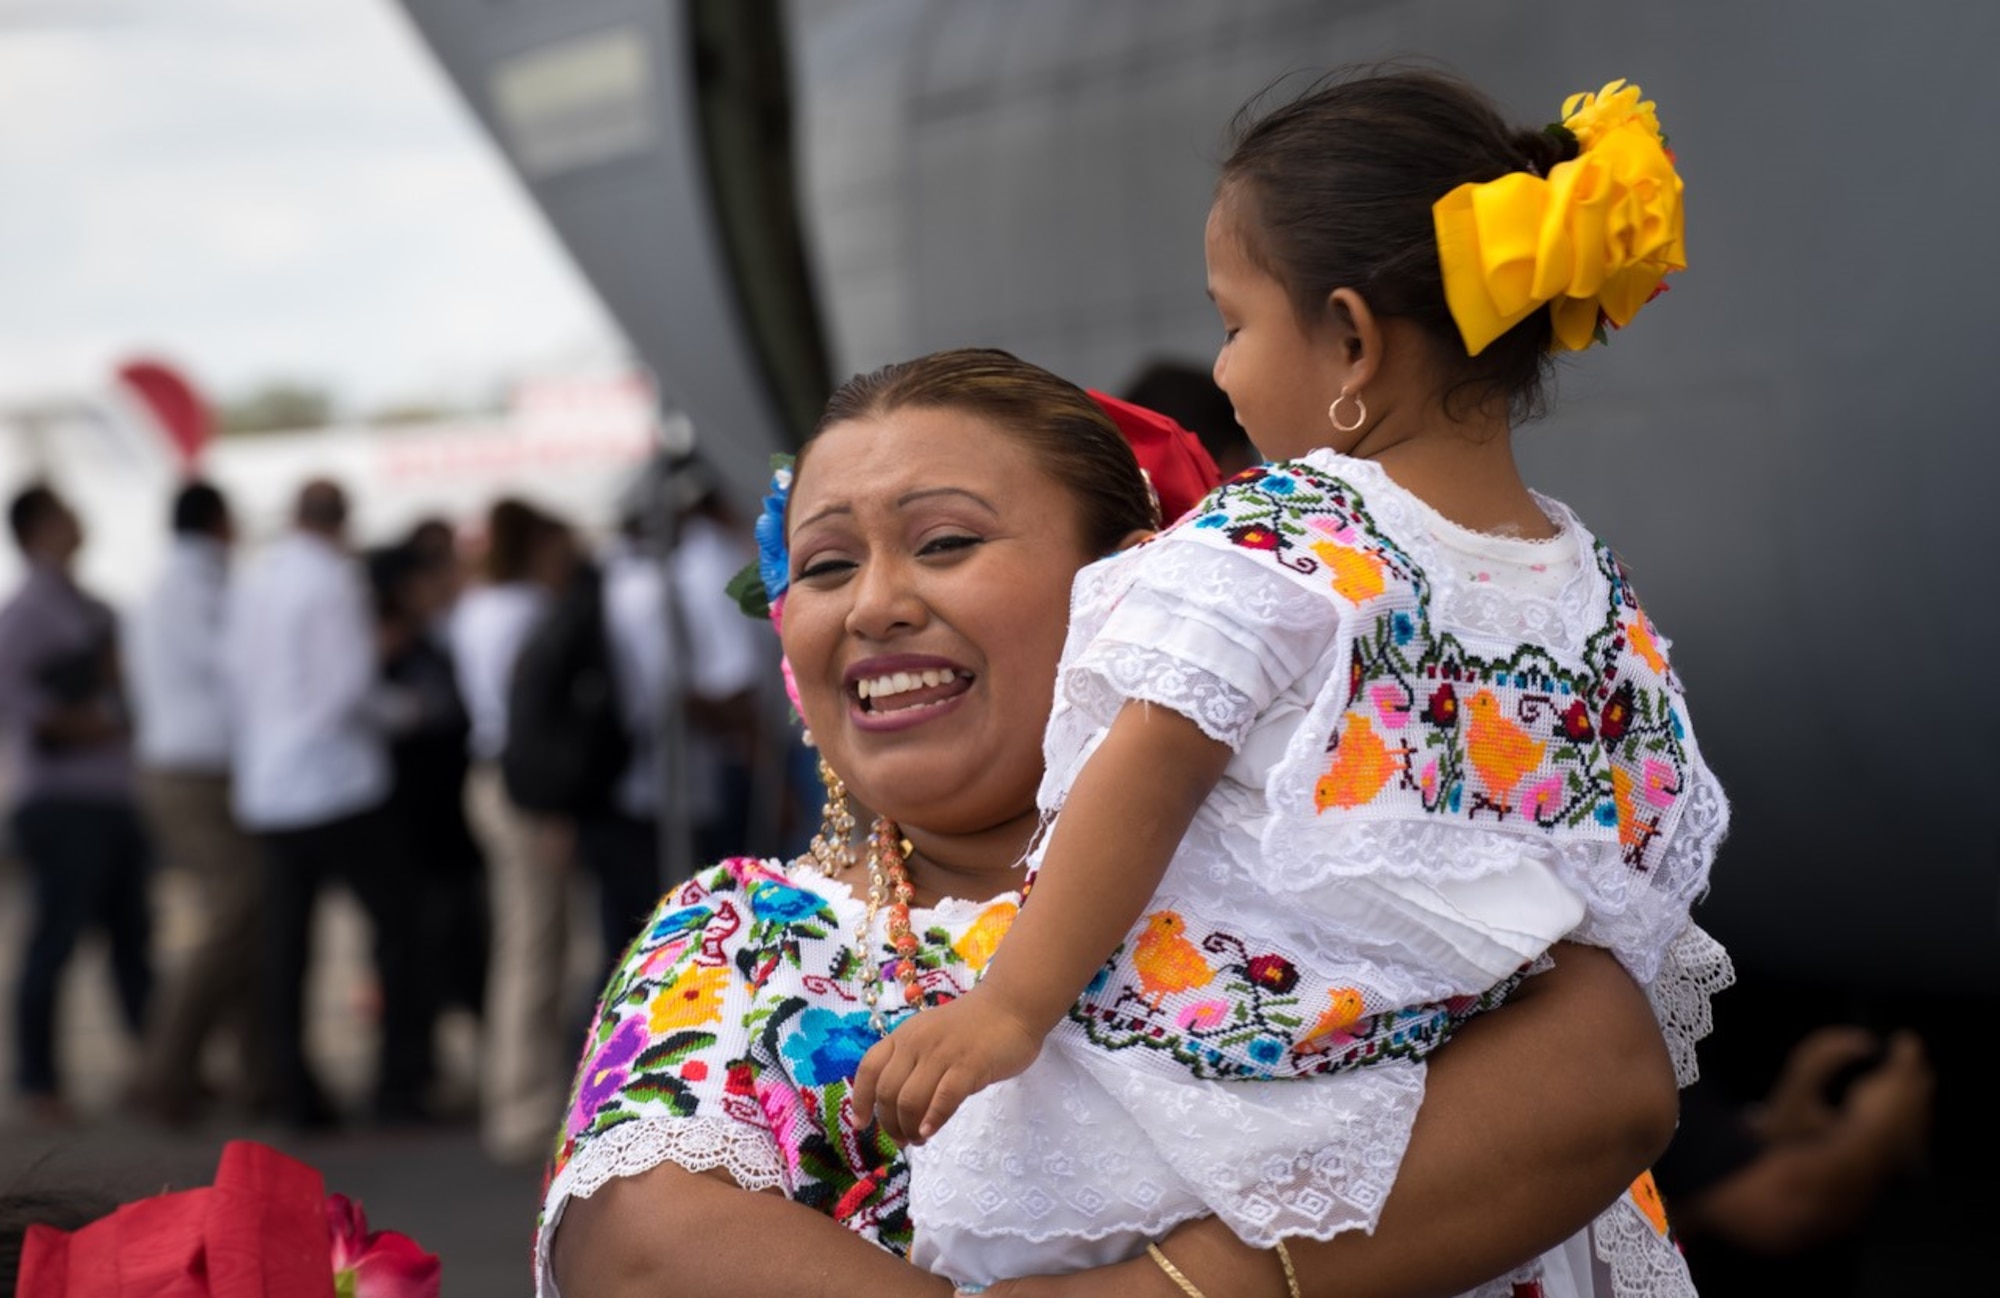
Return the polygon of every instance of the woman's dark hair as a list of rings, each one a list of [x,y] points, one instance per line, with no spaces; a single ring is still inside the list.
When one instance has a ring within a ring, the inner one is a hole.
[[[1330,293],[1345,286],[1359,292],[1376,314],[1418,323],[1432,339],[1445,382],[1444,397],[1448,414],[1503,397],[1516,420],[1541,415],[1553,370],[1551,318],[1538,309],[1472,358],[1445,303],[1432,206],[1461,183],[1490,181],[1519,170],[1541,173],[1576,155],[1575,140],[1511,127],[1483,94],[1454,77],[1428,70],[1388,70],[1318,84],[1298,98],[1259,116],[1262,95],[1238,113],[1233,147],[1221,170],[1216,196],[1251,262],[1285,286],[1301,323],[1312,329],[1325,321]]]
[[[1104,412],[1082,389],[1044,369],[998,349],[958,349],[890,365],[852,379],[835,391],[799,456],[800,472],[813,442],[834,425],[886,415],[905,408],[951,409],[980,416],[1029,448],[1043,469],[1070,491],[1079,508],[1084,542],[1092,554],[1110,554],[1131,531],[1157,528],[1161,524],[1152,494],[1130,447]]]

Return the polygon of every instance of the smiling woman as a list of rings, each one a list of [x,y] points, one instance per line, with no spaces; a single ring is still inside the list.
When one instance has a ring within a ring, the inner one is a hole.
[[[1151,527],[1155,505],[1132,452],[1085,392],[1001,352],[942,353],[867,376],[844,388],[799,459],[789,501],[783,642],[798,682],[800,706],[837,781],[878,816],[864,844],[836,833],[823,862],[730,860],[666,897],[602,994],[551,1173],[537,1247],[539,1294],[597,1298],[654,1293],[669,1275],[678,1294],[791,1295],[803,1289],[944,1298],[953,1285],[902,1260],[912,1243],[905,1155],[852,1097],[856,1067],[888,1030],[971,990],[1017,915],[1071,586],[1080,569]],[[1564,952],[1553,970],[1441,1051],[1428,1104],[1379,1231],[1295,1249],[1305,1284],[1337,1253],[1343,1293],[1389,1296],[1465,1288],[1584,1224],[1646,1165],[1672,1125],[1672,1078],[1644,1001],[1608,960]],[[1273,1255],[1242,1247],[1211,1219],[1185,1223],[1166,1241],[1187,1267],[1237,1277],[1208,1294],[1283,1292]],[[1143,1254],[1134,1262],[1039,1282],[1019,1293],[1091,1295],[1156,1292],[1160,1274]],[[1504,1177],[1524,1191],[1497,1204],[1477,1188]],[[1287,969],[1257,965],[1260,986],[1284,984]]]
[[[1067,585],[1047,577],[1095,558],[1085,547],[1075,520],[1050,507],[1062,499],[1030,451],[975,414],[954,410],[906,408],[832,426],[807,453],[792,504],[794,584],[787,603],[784,640],[799,688],[802,712],[823,752],[864,804],[902,821],[919,851],[912,878],[923,888],[924,844],[932,828],[957,832],[1031,815],[1039,771],[1040,730],[1018,724],[1047,706],[1066,621]]]

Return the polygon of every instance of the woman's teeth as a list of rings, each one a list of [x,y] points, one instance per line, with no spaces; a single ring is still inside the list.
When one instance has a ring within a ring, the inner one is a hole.
[[[897,695],[925,688],[933,688],[950,683],[959,674],[949,669],[930,669],[916,672],[897,672],[861,680],[856,684],[861,700],[879,702]]]

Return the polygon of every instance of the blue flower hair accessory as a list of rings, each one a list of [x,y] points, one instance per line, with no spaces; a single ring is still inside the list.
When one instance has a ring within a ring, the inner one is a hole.
[[[773,606],[781,600],[789,586],[789,557],[785,529],[785,514],[794,475],[795,456],[780,454],[772,457],[772,479],[754,528],[759,560],[740,571],[728,584],[727,591],[746,615],[760,619],[771,618]]]
[[[758,546],[758,561],[745,566],[728,584],[727,591],[746,615],[770,621],[774,630],[781,630],[784,604],[789,584],[789,556],[785,528],[785,514],[794,478],[795,457],[786,453],[772,456],[772,478],[753,532]],[[780,666],[784,687],[795,718],[803,718],[796,682],[788,659],[781,657]]]

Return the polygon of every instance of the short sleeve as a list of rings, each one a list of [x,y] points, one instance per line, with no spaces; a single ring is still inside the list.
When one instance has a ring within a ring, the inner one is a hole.
[[[691,881],[663,899],[605,987],[583,1048],[543,1205],[537,1245],[537,1272],[546,1277],[549,1243],[569,1199],[589,1197],[606,1184],[670,1162],[698,1172],[720,1168],[749,1191],[778,1187],[784,1181],[785,1161],[751,1080],[752,1028],[760,997],[738,967],[747,934],[756,932],[744,872],[764,869],[755,862],[731,862]]]
[[[1209,737],[1235,748],[1277,698],[1315,667],[1333,644],[1341,618],[1337,604],[1251,557],[1171,533],[1081,574],[1072,609],[1072,651],[1061,676],[1062,699],[1098,726],[1107,725],[1126,701],[1144,701],[1168,707],[1194,721]]]

